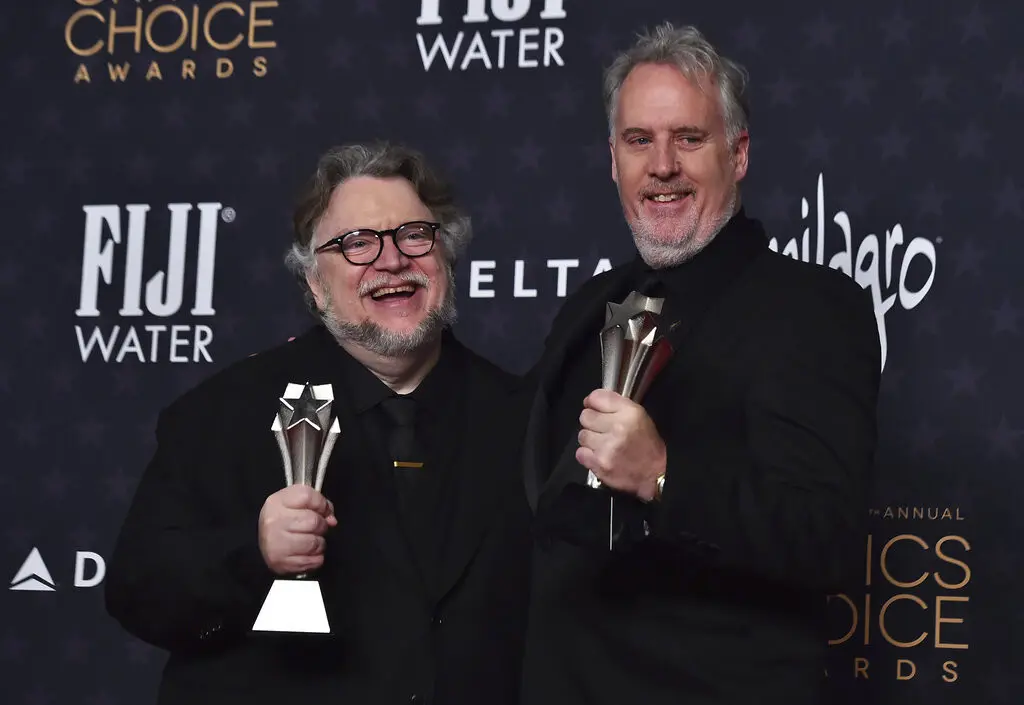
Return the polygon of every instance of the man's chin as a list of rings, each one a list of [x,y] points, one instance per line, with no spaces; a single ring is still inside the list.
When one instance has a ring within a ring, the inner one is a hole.
[[[692,258],[701,248],[692,236],[680,230],[670,231],[664,231],[653,229],[634,230],[634,242],[641,257],[649,267],[656,269],[668,268],[682,264]]]

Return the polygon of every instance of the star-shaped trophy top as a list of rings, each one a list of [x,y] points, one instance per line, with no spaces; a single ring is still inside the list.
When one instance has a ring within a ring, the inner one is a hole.
[[[624,331],[628,331],[630,319],[645,311],[654,314],[660,314],[663,306],[664,299],[644,296],[635,291],[630,293],[622,303],[607,302],[606,319],[604,331],[620,325]]]
[[[331,400],[318,399],[314,397],[312,385],[306,383],[298,399],[284,397],[280,398],[283,413],[286,407],[291,412],[284,424],[286,430],[290,430],[302,423],[308,423],[315,431],[323,431],[319,413],[331,404]]]

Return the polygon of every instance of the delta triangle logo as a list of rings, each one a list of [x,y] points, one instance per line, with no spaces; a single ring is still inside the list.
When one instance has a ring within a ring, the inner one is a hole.
[[[26,591],[55,591],[56,587],[53,579],[37,548],[33,547],[30,553],[11,581],[9,590]]]

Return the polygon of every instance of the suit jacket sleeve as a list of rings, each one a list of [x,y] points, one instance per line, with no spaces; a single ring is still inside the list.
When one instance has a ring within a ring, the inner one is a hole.
[[[855,577],[861,567],[867,517],[867,498],[876,442],[876,407],[881,366],[879,339],[871,301],[866,291],[839,287],[840,295],[819,297],[791,315],[765,347],[762,363],[744,407],[745,440],[729,449],[698,443],[679,448],[675,438],[666,438],[667,466],[663,500],[655,509],[655,535],[681,546],[693,547],[716,566],[778,582],[814,589],[832,589]]]
[[[209,403],[179,403],[166,409],[158,420],[156,452],[145,471],[119,535],[107,574],[105,594],[107,610],[128,631],[148,643],[169,650],[200,649],[248,631],[274,577],[262,559],[258,544],[258,511],[224,506],[224,493],[232,491],[227,479],[231,462],[218,439],[224,430]]]

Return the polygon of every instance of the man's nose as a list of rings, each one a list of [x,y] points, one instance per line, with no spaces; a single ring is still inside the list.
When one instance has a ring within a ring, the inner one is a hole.
[[[675,148],[671,143],[665,143],[656,146],[651,152],[648,164],[648,170],[650,174],[660,179],[668,179],[677,174],[679,170],[679,166]]]
[[[408,266],[408,258],[399,251],[392,237],[386,236],[383,239],[383,248],[380,255],[374,263],[374,268],[383,271],[400,271]]]

